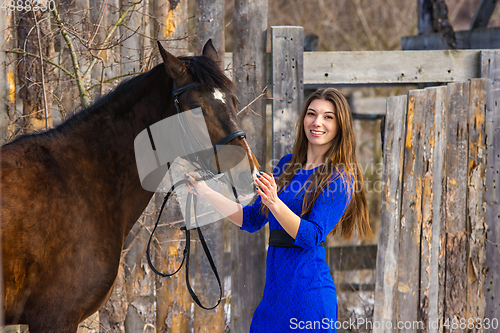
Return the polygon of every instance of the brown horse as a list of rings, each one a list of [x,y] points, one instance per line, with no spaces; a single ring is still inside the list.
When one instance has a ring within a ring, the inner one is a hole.
[[[154,194],[141,188],[134,152],[134,138],[147,127],[173,114],[175,110],[172,94],[174,80],[178,89],[196,82],[195,87],[182,93],[178,98],[183,110],[202,107],[212,145],[238,130],[236,111],[237,99],[233,92],[233,84],[222,72],[217,63],[217,53],[210,40],[204,47],[202,56],[177,58],[159,46],[163,62],[148,72],[122,83],[116,89],[56,128],[43,133],[23,136],[1,147],[1,235],[4,290],[5,294],[4,305],[6,324],[21,323],[28,324],[31,332],[76,332],[78,324],[100,308],[112,293],[125,238]],[[259,166],[245,139],[238,137],[228,143],[245,149],[253,173]]]

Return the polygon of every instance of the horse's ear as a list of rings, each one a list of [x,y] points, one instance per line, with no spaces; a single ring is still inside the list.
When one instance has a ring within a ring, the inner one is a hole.
[[[211,39],[209,39],[204,46],[202,54],[217,62],[219,61],[218,56],[218,54],[213,44]]]
[[[184,79],[187,72],[187,69],[181,61],[176,57],[164,49],[159,40],[158,43],[159,50],[163,60],[164,66],[167,72],[176,82],[180,83]]]

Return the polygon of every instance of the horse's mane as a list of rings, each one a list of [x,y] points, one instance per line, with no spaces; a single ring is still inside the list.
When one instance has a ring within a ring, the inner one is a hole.
[[[110,92],[98,99],[88,107],[78,112],[56,127],[45,132],[21,135],[10,143],[22,138],[29,138],[56,137],[79,124],[88,122],[88,121],[100,116],[104,113],[112,113],[113,117],[122,117],[130,109],[123,106],[132,105],[147,92],[153,87],[161,85],[163,80],[167,77],[163,63],[160,63],[147,72],[138,75],[122,82]],[[179,58],[186,66],[195,81],[203,88],[208,89],[219,88],[228,91],[234,91],[234,86],[232,82],[223,72],[217,63],[211,59],[205,56],[185,56]]]
[[[178,57],[186,66],[196,82],[207,89],[220,88],[227,91],[234,91],[234,87],[233,83],[223,72],[217,63],[210,58],[205,56],[197,56],[193,57]]]

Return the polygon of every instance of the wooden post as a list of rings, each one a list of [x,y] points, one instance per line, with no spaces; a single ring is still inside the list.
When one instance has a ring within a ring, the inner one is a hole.
[[[421,332],[438,332],[442,326],[444,291],[444,254],[445,202],[444,197],[446,193],[444,152],[446,145],[446,128],[447,92],[447,86],[426,88],[428,97],[424,113],[425,124],[424,133],[424,140],[426,144],[424,148],[424,178],[422,196],[422,223],[420,285],[420,307],[419,320],[425,324]]]
[[[428,34],[434,32],[432,18],[432,10],[433,12],[432,4],[432,0],[417,0],[418,27],[418,35],[423,35]]]
[[[225,42],[224,33],[224,1],[220,0],[195,0],[196,16],[196,49],[201,51],[205,43],[211,38],[214,46],[218,53],[221,69],[224,65]]]
[[[470,25],[470,30],[478,28],[483,28],[487,27],[489,21],[495,9],[498,0],[481,0],[478,6]]]
[[[453,321],[459,321],[466,316],[466,289],[467,285],[466,244],[467,181],[467,150],[468,146],[467,131],[468,108],[469,104],[469,83],[450,83],[448,87],[448,110],[446,122],[446,138],[447,142],[446,155],[446,245],[445,299],[444,326],[447,322],[451,325]],[[456,329],[451,326],[445,326],[444,332],[466,332],[460,327]]]
[[[151,15],[155,18],[153,21],[153,35],[155,39],[167,42],[163,45],[169,52],[177,56],[187,54],[187,42],[186,38],[188,33],[188,0],[152,0],[152,5],[151,6],[152,10]]]
[[[486,91],[487,79],[473,79],[470,83],[470,95],[468,125],[469,140],[468,163],[468,196],[467,200],[468,214],[467,232],[469,236],[468,238],[467,279],[467,306],[465,318],[471,318],[477,321],[477,318],[485,318],[485,311],[486,303],[484,286],[486,278],[486,271],[483,269],[486,265],[486,236],[485,213],[483,205],[485,184],[486,154],[486,137],[485,128],[486,106]]]
[[[303,27],[271,27],[272,69],[273,75],[272,79],[273,85],[272,100],[273,108],[273,150],[272,154],[273,160],[273,165],[277,163],[282,156],[291,152],[291,144],[295,135],[295,127],[298,117],[299,111],[302,106],[304,97],[303,92]]]
[[[408,94],[407,126],[404,155],[403,184],[401,214],[400,245],[398,262],[397,301],[397,320],[401,322],[412,322],[417,321],[419,290],[420,239],[422,219],[422,204],[423,172],[424,120],[423,116],[427,100],[427,90],[411,90]],[[412,327],[408,332],[416,332],[418,327]]]
[[[257,158],[262,170],[265,170],[266,160],[266,93],[266,53],[267,31],[267,14],[268,0],[236,0],[233,16],[234,35],[233,70],[233,81],[236,87],[236,93],[239,99],[238,108],[238,122],[247,135],[247,140]],[[233,225],[231,231],[231,327],[231,333],[248,332],[253,314],[262,297],[265,281],[265,231],[261,230],[253,234],[246,233]]]
[[[224,45],[224,0],[195,0],[196,15],[196,52],[200,54],[206,42],[211,39],[214,46],[218,53],[219,65],[223,69],[225,52]],[[219,287],[213,273],[202,246],[199,241],[193,252],[194,260],[192,266],[196,284],[196,291],[204,305],[213,305],[219,296]],[[203,309],[197,305],[194,305],[194,318],[193,327],[195,333],[207,332],[220,333],[224,331],[225,324],[224,301],[215,309],[210,311]],[[223,240],[224,230],[224,221],[220,220],[203,228],[204,235],[221,279],[222,287],[224,291],[224,244]],[[193,232],[193,238],[197,240],[197,236]]]
[[[383,161],[382,191],[378,250],[377,255],[375,299],[373,321],[378,322],[390,322],[393,328],[396,324],[397,312],[396,303],[398,267],[401,207],[402,185],[402,177],[404,158],[404,141],[406,132],[407,96],[388,97],[385,125],[385,129]],[[385,327],[379,327],[373,329],[373,333],[394,332]]]
[[[500,318],[500,258],[498,254],[498,245],[500,242],[500,227],[498,221],[498,216],[500,216],[500,210],[498,204],[498,198],[500,198],[500,186],[494,186],[500,183],[500,131],[497,130],[500,128],[500,52],[496,50],[486,50],[481,52],[481,77],[487,79],[486,92],[486,118],[487,156],[486,179],[486,191],[484,195],[484,200],[486,204],[485,218],[488,230],[487,235],[488,242],[486,244],[486,265],[488,269],[485,286],[486,304],[485,318],[491,320],[495,318]],[[485,332],[493,332],[496,331],[492,329]]]

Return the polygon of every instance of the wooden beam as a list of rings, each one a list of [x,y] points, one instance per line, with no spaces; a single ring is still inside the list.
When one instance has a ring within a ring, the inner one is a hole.
[[[479,51],[473,51],[365,51],[363,52],[310,52],[304,53],[304,84],[402,84],[410,84],[436,82],[444,82],[465,81],[471,78],[479,78]]]
[[[273,82],[272,102],[273,104],[273,148],[272,157],[274,161],[278,161],[285,154],[291,153],[292,143],[294,135],[295,125],[298,118],[299,109],[302,105],[304,92],[303,78],[304,68],[303,70],[304,59],[306,54],[314,54],[317,52],[303,52],[303,27],[296,27],[284,26],[284,27],[271,27],[271,43],[273,58],[272,62]]]
[[[263,170],[266,164],[266,88],[267,84],[266,75],[267,70],[266,55],[267,29],[267,16],[268,0],[237,0],[235,4],[233,15],[234,40],[233,67],[233,81],[236,87],[236,93],[239,99],[238,109],[243,111],[238,114],[238,122],[247,135],[247,139]],[[265,229],[252,234],[242,231],[236,226],[232,224],[231,229],[231,324],[231,332],[238,333],[249,332],[252,316],[260,302],[264,290],[265,280]]]
[[[480,28],[468,31],[460,31],[455,33],[457,48],[461,50],[468,49],[491,49],[500,48],[500,27],[495,27],[493,28]],[[401,46],[402,50],[446,50],[446,45],[443,41],[439,33],[432,33],[430,34],[415,36],[406,36],[401,38]]]
[[[436,50],[432,51],[351,51],[329,52],[304,52],[303,57],[303,84],[309,86],[338,85],[367,85],[401,84],[408,85],[437,82],[441,83],[465,81],[472,78],[479,78],[480,73],[479,50],[467,50],[451,51]],[[225,61],[225,67],[233,68],[232,53],[226,52]],[[272,82],[272,70],[267,70],[267,84]],[[267,68],[272,68],[271,54],[267,54]],[[226,70],[226,74],[232,74]],[[500,27],[498,32],[500,36]]]
[[[470,25],[470,30],[487,27],[489,21],[492,15],[497,4],[498,0],[481,0],[478,6]]]

